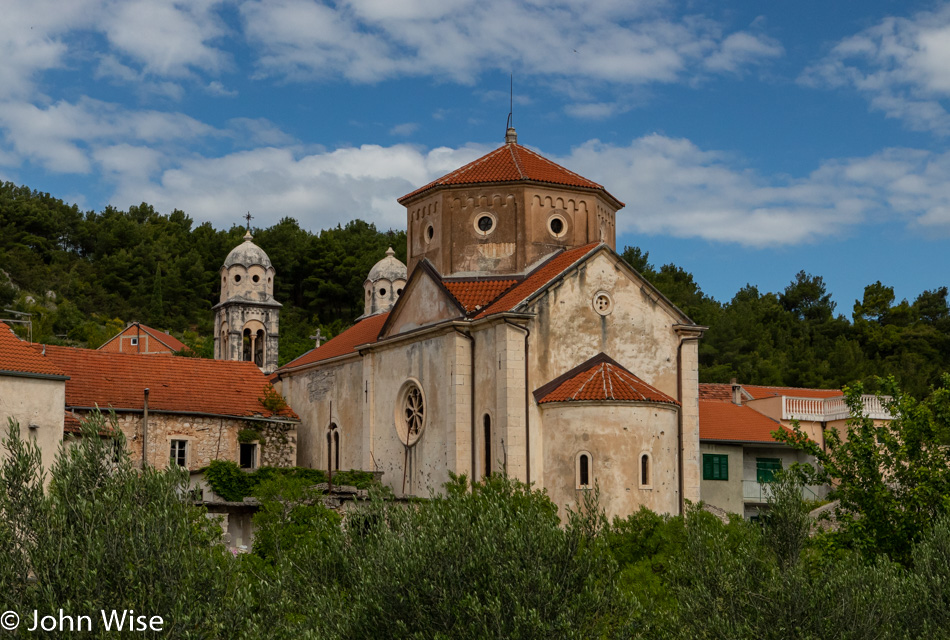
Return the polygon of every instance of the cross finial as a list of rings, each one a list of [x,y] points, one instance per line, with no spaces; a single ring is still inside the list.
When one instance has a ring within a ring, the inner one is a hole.
[[[247,230],[249,233],[250,229],[250,220],[254,218],[253,217],[248,211],[245,217],[247,222]]]
[[[315,340],[315,348],[320,348],[322,341],[326,338],[322,334],[321,330],[318,328],[315,335],[308,337],[311,339]]]

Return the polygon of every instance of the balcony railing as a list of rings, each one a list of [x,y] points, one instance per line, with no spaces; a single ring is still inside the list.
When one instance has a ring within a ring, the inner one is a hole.
[[[768,490],[769,483],[763,483],[753,480],[743,480],[743,501],[749,503],[765,504],[769,495]],[[802,486],[802,497],[806,500],[813,500],[821,498],[818,493],[821,489],[816,487]]]
[[[783,396],[783,420],[789,420],[796,419],[802,421],[826,422],[843,419],[847,419],[850,415],[847,404],[843,396],[821,399]],[[872,419],[892,419],[891,415],[886,409],[881,399],[874,395],[866,394],[862,396],[862,413]]]

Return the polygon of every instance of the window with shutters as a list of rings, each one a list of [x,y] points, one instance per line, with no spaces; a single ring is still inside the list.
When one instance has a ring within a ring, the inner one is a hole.
[[[720,454],[703,454],[703,480],[718,480],[725,481],[729,479],[728,468],[728,455]]]
[[[757,458],[756,462],[757,482],[762,483],[768,483],[773,481],[776,473],[782,470],[782,463],[780,458]]]

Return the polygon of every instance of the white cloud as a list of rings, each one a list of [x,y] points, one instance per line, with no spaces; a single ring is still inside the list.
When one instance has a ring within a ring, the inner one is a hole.
[[[910,149],[891,149],[866,157],[829,160],[802,178],[761,174],[743,167],[731,154],[700,149],[692,141],[651,134],[622,147],[591,140],[556,161],[607,186],[608,190],[627,204],[618,217],[618,231],[695,238],[754,247],[793,246],[847,235],[857,228],[895,219],[923,233],[950,233],[950,155]],[[485,153],[490,147],[469,145],[456,149],[442,147],[426,151],[412,145],[399,144],[390,146],[368,145],[310,152],[296,146],[259,148],[220,156],[148,157],[140,147],[114,145],[96,152],[95,159],[118,185],[111,202],[120,208],[145,200],[163,211],[181,208],[197,219],[225,226],[250,209],[264,226],[290,215],[310,229],[324,228],[359,217],[385,227],[404,228],[406,212],[395,199]]]
[[[721,26],[710,20],[692,16],[677,19],[668,3],[652,1],[563,0],[555,2],[504,0],[457,0],[438,2],[431,0],[344,0],[330,5],[307,0],[247,0],[240,6],[247,36],[261,51],[260,65],[264,73],[301,79],[326,76],[341,76],[356,82],[374,82],[393,77],[431,75],[470,84],[485,70],[496,69],[546,77],[571,77],[625,84],[674,81],[699,71],[736,73],[739,69],[781,54],[781,46],[762,34],[747,31],[723,37]]]
[[[411,135],[419,129],[418,123],[410,122],[395,125],[389,130],[389,134],[395,136],[406,137]]]
[[[873,109],[881,111],[888,117],[899,119],[912,129],[950,135],[950,115],[945,105],[950,96],[950,4],[936,11],[918,13],[910,18],[888,17],[878,24],[839,42],[825,58],[807,68],[799,79],[803,85],[854,88],[868,98]]]
[[[63,173],[89,173],[92,169],[91,152],[100,147],[115,143],[128,144],[132,141],[156,145],[175,140],[192,142],[197,138],[222,134],[213,128],[183,114],[152,111],[131,111],[117,105],[82,97],[76,104],[62,101],[44,108],[25,102],[12,102],[0,103],[0,129],[8,144],[19,157],[37,162],[51,171]]]
[[[301,155],[289,148],[264,148],[234,153],[218,158],[190,157],[163,172],[157,180],[148,181],[129,175],[111,199],[116,206],[125,207],[144,200],[164,211],[180,208],[199,220],[209,220],[219,225],[229,225],[248,209],[256,216],[259,224],[267,226],[286,216],[296,217],[304,226],[314,229],[324,228],[359,217],[385,227],[401,228],[405,226],[405,209],[396,202],[396,198],[484,153],[487,149],[470,145],[459,149],[438,148],[425,152],[411,145],[400,144],[389,147],[372,145]]]
[[[867,157],[826,161],[806,177],[768,176],[735,166],[736,162],[724,153],[701,150],[688,140],[653,135],[635,140],[626,147],[591,141],[573,150],[561,163],[603,184],[628,206],[618,215],[618,230],[698,238],[758,247],[800,244],[845,235],[858,225],[889,219],[905,220],[909,226],[944,233],[950,231],[950,155],[910,149],[888,149]]]

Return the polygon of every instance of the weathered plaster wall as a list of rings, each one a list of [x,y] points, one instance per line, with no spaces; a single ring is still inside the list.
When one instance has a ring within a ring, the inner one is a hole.
[[[383,480],[399,495],[403,495],[403,480],[405,476],[405,494],[427,496],[430,490],[439,490],[448,479],[448,472],[471,474],[471,376],[470,343],[465,337],[450,329],[412,342],[401,342],[381,346],[372,350],[375,383],[370,400],[375,417],[372,438],[372,456],[378,470],[383,472]],[[424,394],[426,417],[426,425],[418,441],[407,449],[396,428],[396,414],[400,391],[408,379],[417,380]]]
[[[743,514],[744,510],[742,492],[742,484],[744,469],[743,449],[741,445],[728,445],[703,442],[700,448],[701,454],[716,454],[728,456],[728,480],[701,480],[701,499],[706,503],[720,508],[730,513]]]
[[[294,423],[259,421],[150,412],[148,422],[147,445],[147,460],[149,465],[156,467],[169,466],[171,440],[187,440],[186,466],[190,471],[206,467],[212,460],[229,460],[240,462],[238,432],[244,429],[253,429],[261,432],[262,440],[259,445],[258,458],[260,466],[294,466],[296,459],[297,433]],[[116,414],[118,425],[125,436],[132,461],[141,465],[143,434],[141,413],[122,412]]]
[[[11,417],[19,423],[21,438],[34,440],[40,449],[43,468],[48,471],[54,461],[63,437],[65,390],[65,381],[15,376],[0,375],[0,433],[5,438],[8,432],[8,421]],[[38,425],[36,429],[29,429],[31,424]],[[0,456],[5,456],[4,451],[0,447]]]
[[[363,364],[359,356],[338,363],[284,375],[281,380],[281,391],[290,406],[301,418],[296,465],[326,470],[328,464],[327,433],[331,423],[335,423],[340,434],[340,467],[347,470],[363,468],[363,411],[368,403],[368,394],[364,391],[363,376]]]
[[[530,377],[529,386],[534,390],[602,351],[646,382],[674,398],[678,398],[677,355],[680,339],[673,327],[681,321],[641,283],[630,277],[608,256],[600,254],[572,273],[530,306],[537,316],[531,323]],[[698,404],[698,348],[695,341],[685,342],[682,351],[683,381],[684,394],[681,400],[683,413],[684,497],[694,502],[699,500],[700,488]],[[550,438],[549,428],[531,397],[529,416],[532,426],[532,479],[547,477],[549,458],[538,456],[541,441]],[[594,310],[593,297],[601,291],[608,292],[613,302],[611,313],[603,317]]]
[[[428,258],[444,276],[457,273],[488,272],[497,274],[518,272],[559,248],[579,246],[601,239],[615,249],[615,209],[596,192],[526,184],[497,184],[444,189],[407,206],[409,271],[424,257]],[[475,229],[475,221],[485,212],[495,217],[497,226],[486,236]],[[549,225],[550,217],[559,215],[567,226],[560,235],[552,234]],[[432,237],[427,233],[431,225]]]
[[[543,406],[541,412],[545,434],[543,447],[544,463],[543,485],[554,502],[558,504],[563,518],[567,507],[576,508],[584,491],[576,488],[576,459],[581,450],[591,453],[592,481],[600,487],[602,504],[609,518],[628,515],[645,506],[659,513],[678,513],[677,448],[677,411],[674,406],[649,403],[632,404],[551,403]],[[640,457],[645,452],[651,457],[651,489],[640,485]]]
[[[458,307],[448,296],[444,289],[432,280],[428,275],[420,274],[410,285],[405,293],[412,302],[412,305],[404,305],[394,311],[387,322],[389,326],[385,336],[394,336],[424,326],[428,326],[444,320],[461,317],[462,312]]]

